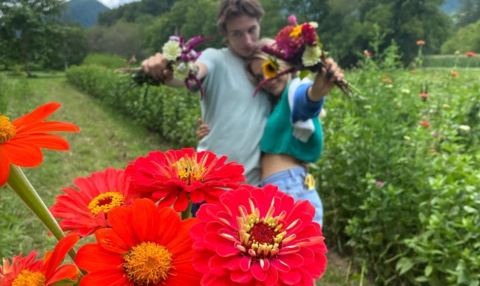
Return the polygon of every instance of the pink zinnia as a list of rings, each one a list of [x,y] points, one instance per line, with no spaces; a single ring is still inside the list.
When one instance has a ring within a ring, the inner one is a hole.
[[[79,191],[70,187],[61,190],[66,194],[55,197],[57,203],[50,207],[50,211],[55,218],[63,219],[58,223],[63,231],[68,231],[71,233],[77,233],[81,236],[87,236],[94,233],[97,229],[109,227],[107,216],[110,211],[115,208],[121,206],[128,206],[132,204],[135,196],[128,191],[128,183],[125,178],[125,171],[112,168],[108,168],[101,172],[94,172],[88,177],[81,177],[77,178],[73,181],[74,185],[78,187]]]
[[[240,188],[224,193],[220,198],[220,204],[203,204],[197,214],[200,223],[191,228],[190,234],[194,242],[193,249],[196,251],[192,258],[193,267],[199,272],[204,274],[200,285],[235,285],[239,286],[270,285],[305,285],[314,286],[314,280],[321,277],[326,268],[327,260],[325,255],[327,251],[319,224],[311,221],[315,214],[315,208],[307,201],[295,201],[292,197],[280,192],[276,186],[268,185],[263,188],[259,188],[243,184]]]
[[[301,33],[304,43],[311,46],[317,45],[317,35],[313,26],[308,23],[306,23],[302,25],[302,29]]]
[[[468,57],[474,57],[477,55],[473,52],[467,52],[464,54]]]

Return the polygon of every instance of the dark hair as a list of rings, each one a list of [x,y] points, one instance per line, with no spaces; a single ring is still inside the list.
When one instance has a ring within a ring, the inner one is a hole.
[[[264,14],[264,11],[260,4],[257,0],[222,0],[219,7],[217,14],[217,26],[223,36],[226,34],[226,24],[228,20],[232,19],[237,17],[246,15],[256,19],[260,22]]]

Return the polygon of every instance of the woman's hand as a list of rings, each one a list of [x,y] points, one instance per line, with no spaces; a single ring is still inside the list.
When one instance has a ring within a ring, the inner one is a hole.
[[[308,92],[308,96],[310,100],[315,101],[319,101],[330,92],[333,87],[335,87],[335,82],[343,79],[344,75],[342,71],[338,65],[333,59],[330,58],[326,60],[326,67],[322,67],[322,72],[318,73],[315,78],[314,83],[311,88],[309,88]]]
[[[210,129],[209,125],[205,124],[201,118],[198,118],[197,120],[199,124],[198,129],[197,127],[196,133],[198,141],[201,141],[204,137],[208,135],[210,131]]]

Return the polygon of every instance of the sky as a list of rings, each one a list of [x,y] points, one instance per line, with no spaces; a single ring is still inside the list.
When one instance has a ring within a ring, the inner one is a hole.
[[[139,0],[97,0],[102,3],[106,6],[110,8],[115,8],[121,5],[136,1],[141,1]],[[158,0],[160,1],[162,0]]]

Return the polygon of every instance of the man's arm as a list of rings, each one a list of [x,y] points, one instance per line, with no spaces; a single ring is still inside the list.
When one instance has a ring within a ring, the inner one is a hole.
[[[176,87],[185,87],[185,83],[182,81],[173,78],[173,72],[167,68],[168,61],[160,52],[142,62],[142,68],[145,73],[150,76],[157,80],[164,80],[167,86]],[[195,62],[194,65],[198,69],[197,76],[198,79],[201,80],[206,77],[208,73],[208,69],[206,65],[200,62]],[[194,80],[190,84],[195,85]]]

